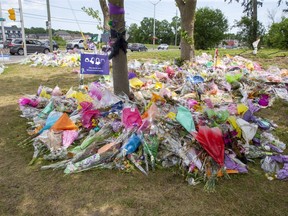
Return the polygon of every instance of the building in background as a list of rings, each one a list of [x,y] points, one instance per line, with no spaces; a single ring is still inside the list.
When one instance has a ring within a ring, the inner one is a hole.
[[[21,28],[19,28],[16,26],[6,27],[5,25],[4,29],[6,37],[7,38],[20,38],[22,37]],[[2,35],[2,30],[0,27],[0,40],[3,40]]]

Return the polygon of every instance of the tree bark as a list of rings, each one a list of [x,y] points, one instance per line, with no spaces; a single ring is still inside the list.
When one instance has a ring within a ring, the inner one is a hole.
[[[181,59],[185,60],[194,61],[195,57],[194,36],[194,32],[195,14],[196,10],[197,0],[186,0],[188,1],[182,0],[176,0],[176,3],[179,9],[181,18],[181,30],[183,35],[183,33],[184,32],[189,39],[189,40],[182,35],[181,40]]]
[[[257,35],[258,26],[257,15],[257,0],[252,0],[252,26],[253,30],[252,28],[253,36],[253,41],[256,41],[258,36]]]
[[[108,24],[110,16],[109,13],[109,11],[106,0],[99,0],[99,1],[103,15],[103,26],[104,32],[108,32],[110,29],[109,22]]]
[[[120,53],[112,58],[113,82],[114,92],[117,95],[125,94],[129,96],[129,86],[128,73],[127,60],[127,56],[125,52],[121,49],[120,48],[119,52]],[[111,33],[114,30],[119,33],[124,33],[125,31],[125,14],[110,14],[110,19],[113,23],[114,24],[110,27],[111,29]],[[124,8],[124,0],[109,0],[109,3],[115,5],[119,7]],[[111,36],[112,44],[117,40],[117,37],[113,36],[115,34],[111,34]],[[125,34],[121,36],[125,39]]]

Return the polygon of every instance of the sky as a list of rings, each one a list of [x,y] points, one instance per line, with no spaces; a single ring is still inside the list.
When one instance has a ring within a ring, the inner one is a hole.
[[[81,9],[84,5],[86,8],[91,7],[100,11],[101,15],[101,9],[98,0],[49,0],[50,4],[51,18],[52,28],[96,33],[101,33],[96,27],[97,21],[87,15]],[[154,8],[155,10],[155,18],[160,21],[166,19],[169,23],[176,14],[176,13],[180,16],[179,10],[177,8],[174,0],[161,0],[157,5],[156,3],[160,0],[125,0],[125,11],[126,27],[134,23],[139,24],[144,17],[154,17]],[[24,23],[25,28],[38,27],[46,28],[47,12],[46,0],[22,0]],[[228,19],[230,28],[232,26],[235,20],[239,20],[244,14],[242,13],[243,9],[239,3],[233,3],[229,4],[223,0],[198,0],[197,4],[197,8],[208,7],[212,9],[220,9],[227,19]],[[276,22],[280,21],[282,16],[288,17],[288,14],[283,13],[284,4],[277,8],[277,0],[264,0],[263,7],[258,8],[258,20],[263,23],[265,27],[268,27],[271,21],[268,17],[268,11],[276,15],[274,17]],[[18,0],[0,0],[2,8],[2,17],[7,19],[3,24],[6,26],[16,25],[20,27],[20,20]],[[9,20],[7,10],[13,8],[16,10],[17,20],[13,21]],[[237,29],[233,28],[228,31],[231,33],[236,33]]]

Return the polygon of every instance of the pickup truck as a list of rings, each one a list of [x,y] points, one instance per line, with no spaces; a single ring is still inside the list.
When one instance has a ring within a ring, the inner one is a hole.
[[[66,44],[66,48],[67,50],[76,48],[77,49],[85,49],[84,42],[84,40],[82,39],[77,39],[73,40],[69,42]]]

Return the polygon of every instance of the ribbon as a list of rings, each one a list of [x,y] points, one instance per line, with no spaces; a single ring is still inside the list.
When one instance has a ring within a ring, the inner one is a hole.
[[[112,14],[124,14],[125,12],[124,8],[122,8],[116,5],[114,5],[111,3],[109,3],[109,13]]]
[[[115,42],[112,47],[110,55],[108,56],[110,60],[111,59],[119,54],[120,49],[122,49],[125,54],[127,53],[127,46],[128,44],[124,37],[125,37],[126,30],[125,32],[120,33],[112,29],[111,30],[111,38],[117,38]]]

